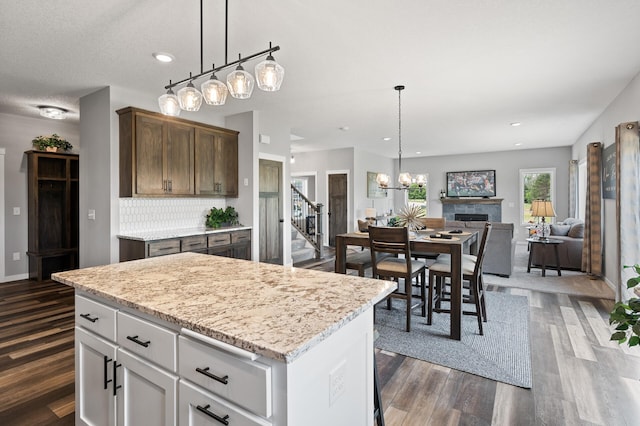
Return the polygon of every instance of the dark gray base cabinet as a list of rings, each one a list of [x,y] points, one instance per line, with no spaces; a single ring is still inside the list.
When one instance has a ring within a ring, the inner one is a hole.
[[[240,259],[251,260],[251,229],[206,234],[175,238],[147,241],[133,240],[120,238],[120,262],[185,252],[196,252]]]

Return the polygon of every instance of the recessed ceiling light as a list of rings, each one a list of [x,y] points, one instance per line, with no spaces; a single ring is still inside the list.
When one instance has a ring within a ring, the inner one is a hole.
[[[516,127],[521,125],[521,122],[514,122],[510,123],[511,126]]]
[[[416,154],[419,154],[417,155],[421,154],[421,151],[416,151]]]
[[[343,126],[338,128],[340,129],[338,130],[344,131],[348,131],[350,129],[349,126]]]
[[[66,118],[66,113],[69,111],[65,109],[57,107],[41,105],[42,106],[38,106],[39,110],[41,116],[52,119],[56,119],[60,120]]]
[[[390,141],[391,139],[391,137],[383,137],[383,139],[382,137],[383,141]]]
[[[173,61],[175,59],[174,56],[168,53],[162,52],[156,52],[152,54],[152,55],[155,59],[161,62],[165,63],[169,63]]]
[[[516,146],[520,146],[523,144],[520,142],[513,144]]]

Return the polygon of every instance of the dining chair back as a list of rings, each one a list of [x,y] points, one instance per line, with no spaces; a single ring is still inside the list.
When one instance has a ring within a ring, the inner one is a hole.
[[[444,229],[445,225],[445,219],[436,217],[429,217],[425,218],[420,218],[419,220],[422,224],[422,225],[428,229],[432,229],[437,230]],[[420,252],[414,251],[412,255],[416,260],[420,259],[433,260],[439,258],[439,253],[431,252]]]
[[[413,292],[412,280],[419,277],[420,297],[422,309],[422,316],[426,316],[426,289],[425,284],[426,266],[424,262],[412,260],[408,227],[383,227],[369,226],[369,234],[370,250],[373,276],[375,278],[396,280],[399,284],[401,279],[405,281],[403,291],[399,288],[389,297],[406,299],[406,331],[410,331],[411,325],[411,316]],[[391,300],[387,298],[387,308],[391,308]]]
[[[478,320],[479,334],[483,336],[483,327],[482,322],[487,322],[487,317],[485,299],[485,294],[482,275],[482,267],[486,252],[487,244],[492,228],[492,223],[486,222],[483,232],[477,256],[463,255],[462,262],[463,281],[469,281],[469,294],[463,294],[463,303],[473,303],[475,306],[475,311],[463,311],[464,314],[475,315]],[[432,312],[450,312],[450,309],[443,309],[441,303],[445,301],[451,302],[450,292],[446,291],[446,284],[444,280],[451,277],[451,267],[450,256],[433,264],[429,268],[429,287],[427,324],[432,324]]]

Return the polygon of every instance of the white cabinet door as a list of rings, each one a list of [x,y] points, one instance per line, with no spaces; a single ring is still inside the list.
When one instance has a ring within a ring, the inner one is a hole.
[[[118,364],[117,373],[117,398],[118,424],[127,426],[148,425],[160,426],[176,425],[176,401],[178,377],[167,372],[161,368],[157,367],[125,350],[119,348],[117,355]]]
[[[75,331],[75,344],[76,385],[75,389],[76,401],[75,409],[76,425],[115,425],[115,399],[113,391],[113,367],[116,354],[116,346],[76,326]]]

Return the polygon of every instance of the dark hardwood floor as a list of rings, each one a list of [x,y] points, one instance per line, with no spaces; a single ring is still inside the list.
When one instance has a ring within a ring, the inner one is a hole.
[[[488,290],[527,295],[530,301],[533,389],[523,389],[389,352],[377,352],[385,418],[387,426],[404,425],[637,425],[640,417],[640,353],[626,350],[608,341],[607,316],[612,304],[610,300],[492,286]],[[73,290],[50,280],[41,284],[26,280],[0,284],[0,425],[65,425],[74,423]]]

